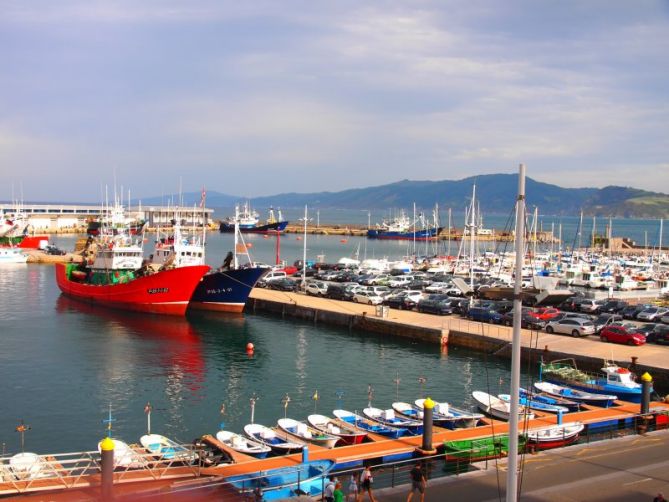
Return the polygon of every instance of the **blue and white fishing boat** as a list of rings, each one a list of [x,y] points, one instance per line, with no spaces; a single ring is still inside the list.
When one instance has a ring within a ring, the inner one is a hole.
[[[223,430],[219,430],[216,434],[216,439],[222,443],[235,451],[258,458],[265,458],[271,451],[270,447],[231,431]]]
[[[535,388],[544,393],[555,396],[586,404],[607,407],[611,406],[618,397],[614,395],[598,394],[583,391],[566,386],[556,384],[544,381],[534,383]]]
[[[140,444],[150,453],[161,460],[184,462],[189,463],[198,459],[197,453],[192,449],[178,443],[164,436],[157,434],[145,434],[140,439]]]
[[[263,501],[279,500],[304,495],[312,497],[320,497],[322,490],[326,483],[325,478],[334,466],[334,460],[316,460],[288,467],[284,467],[225,478],[227,482],[231,483],[234,488],[245,495],[250,495],[259,487]]]
[[[520,396],[531,399],[531,400],[553,405],[565,407],[570,411],[580,411],[580,403],[574,401],[540,392],[535,392],[529,391],[523,388],[519,389]]]
[[[620,400],[636,403],[640,403],[642,394],[641,384],[635,381],[635,376],[629,369],[621,367],[613,362],[605,361],[600,374],[591,374],[577,369],[574,359],[565,359],[540,364],[540,378],[549,382],[567,386],[576,389],[595,394],[615,395]]]
[[[433,421],[437,419],[444,421],[446,427],[450,429],[457,428],[467,428],[476,427],[481,419],[485,416],[481,414],[465,410],[452,406],[447,402],[440,402],[436,401],[433,410]],[[417,399],[414,403],[417,408],[422,411],[424,407],[424,403],[425,399]]]
[[[245,425],[243,429],[246,436],[271,448],[274,453],[279,454],[287,454],[301,452],[306,444],[292,440],[284,434],[267,427],[260,424],[253,423]]]
[[[524,396],[520,395],[519,398],[519,404],[527,407],[533,410],[546,412],[551,413],[565,413],[569,412],[569,408],[562,406],[552,404],[548,404],[540,401],[534,400]],[[511,399],[510,394],[499,394],[498,396],[502,401],[510,403]]]
[[[411,435],[420,435],[423,431],[423,424],[422,420],[409,419],[408,417],[396,415],[393,409],[388,409],[384,410],[373,407],[368,407],[363,409],[363,413],[366,417],[383,425],[388,426],[402,428],[406,429]]]
[[[341,409],[333,409],[333,415],[344,422],[360,430],[381,435],[395,439],[409,434],[409,431],[405,428],[384,425],[352,412]]]

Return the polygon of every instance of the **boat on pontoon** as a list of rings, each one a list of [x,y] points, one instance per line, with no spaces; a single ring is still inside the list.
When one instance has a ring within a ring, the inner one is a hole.
[[[220,430],[216,434],[216,439],[222,443],[235,451],[258,458],[265,458],[271,451],[270,447],[259,442],[245,437],[232,431]]]
[[[307,421],[312,427],[328,434],[334,435],[340,438],[341,442],[351,445],[362,443],[367,436],[367,432],[354,428],[345,422],[338,419],[333,419],[324,415],[312,414],[307,417]]]

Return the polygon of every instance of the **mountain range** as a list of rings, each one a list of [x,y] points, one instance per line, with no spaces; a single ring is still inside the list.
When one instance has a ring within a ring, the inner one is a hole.
[[[274,207],[293,208],[307,205],[313,208],[380,209],[399,208],[411,208],[414,203],[421,208],[429,208],[438,203],[442,209],[451,208],[455,211],[463,211],[471,201],[473,185],[476,185],[476,198],[482,211],[489,214],[509,214],[513,209],[517,194],[518,174],[493,174],[470,177],[459,180],[427,181],[404,180],[384,185],[333,192],[301,193],[283,193],[270,196],[247,198],[211,191],[207,191],[206,206],[228,208],[247,199],[256,208]],[[526,191],[527,207],[532,209],[536,206],[543,215],[578,215],[581,209],[586,216],[655,218],[669,218],[669,195],[629,187],[609,186],[602,188],[566,188],[534,180],[528,177],[526,181]],[[200,192],[182,194],[185,205],[199,204],[201,197]],[[160,204],[165,198],[156,197],[142,200],[144,204]]]

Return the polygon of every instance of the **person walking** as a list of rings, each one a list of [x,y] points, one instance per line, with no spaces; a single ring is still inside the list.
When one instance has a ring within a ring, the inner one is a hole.
[[[371,470],[368,464],[364,469],[361,475],[361,490],[358,499],[360,502],[364,493],[367,492],[370,502],[377,502],[373,495],[372,490],[373,478]]]
[[[412,483],[411,490],[407,498],[407,502],[411,502],[413,495],[417,490],[420,495],[420,502],[424,502],[425,489],[427,481],[421,467],[420,461],[411,469],[410,473],[411,483]]]
[[[346,502],[357,502],[358,498],[358,481],[356,475],[352,474],[349,479],[348,492],[346,498]]]
[[[334,493],[336,488],[335,477],[331,474],[324,488],[323,497],[324,502],[334,502]]]
[[[342,489],[342,484],[338,481],[335,486],[334,497],[334,502],[344,502],[344,493]]]

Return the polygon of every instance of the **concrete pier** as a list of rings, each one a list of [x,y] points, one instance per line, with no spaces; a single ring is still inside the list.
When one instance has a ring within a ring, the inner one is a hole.
[[[510,357],[512,331],[511,327],[474,322],[454,316],[439,316],[411,311],[389,310],[388,317],[378,316],[376,307],[348,302],[277,291],[254,288],[246,308],[251,311],[266,312],[308,320],[364,330],[384,335],[403,337],[439,346],[446,350],[448,346],[463,347],[503,357]],[[538,362],[542,356],[546,360],[574,358],[580,368],[586,370],[600,370],[603,360],[613,360],[624,366],[634,364],[634,371],[639,375],[647,371],[652,374],[656,388],[669,388],[669,349],[656,344],[648,344],[637,347],[604,343],[594,336],[576,339],[572,337],[528,330],[521,330],[522,347],[521,351],[523,359]]]

